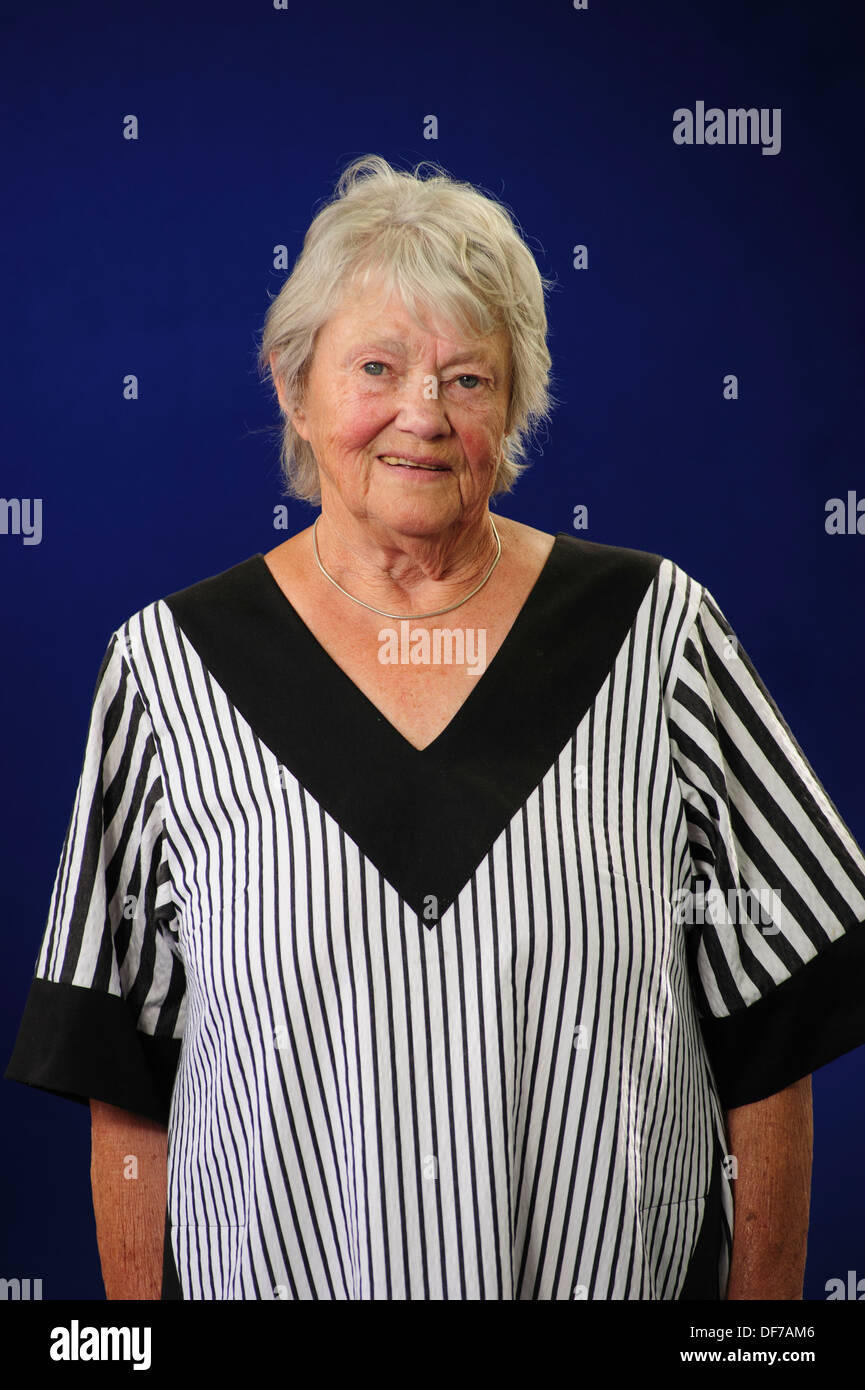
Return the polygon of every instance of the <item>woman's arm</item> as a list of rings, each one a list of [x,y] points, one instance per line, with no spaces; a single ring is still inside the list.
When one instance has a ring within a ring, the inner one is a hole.
[[[811,1081],[810,1075],[779,1092],[758,1102],[726,1112],[730,1154],[737,1159],[737,1176],[734,1182],[734,1237],[727,1300],[797,1300],[802,1298],[809,1214],[813,1131]]]
[[[167,1127],[137,1114],[91,1099],[91,1175],[97,1239],[107,1300],[157,1300],[161,1298],[163,1249],[167,1180]]]

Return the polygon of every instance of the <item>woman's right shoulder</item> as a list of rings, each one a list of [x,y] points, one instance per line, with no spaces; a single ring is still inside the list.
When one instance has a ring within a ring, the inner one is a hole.
[[[110,633],[102,667],[119,658],[140,662],[145,648],[168,647],[167,636],[179,628],[187,633],[213,631],[228,617],[239,617],[255,608],[261,602],[262,582],[269,585],[264,557],[260,551],[221,570],[216,571],[179,588],[156,597],[131,613]]]

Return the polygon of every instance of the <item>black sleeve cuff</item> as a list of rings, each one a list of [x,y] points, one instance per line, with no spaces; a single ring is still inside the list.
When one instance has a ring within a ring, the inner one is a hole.
[[[723,1107],[727,1110],[767,1098],[838,1057],[865,1043],[865,924],[849,930],[765,997],[725,1018],[701,1017],[700,1025]]]
[[[86,988],[39,979],[33,979],[11,1058],[4,1074],[6,1079],[18,1081],[85,1104],[94,1098],[166,1124],[181,1045],[178,1039],[153,1037],[137,1031],[123,998]]]

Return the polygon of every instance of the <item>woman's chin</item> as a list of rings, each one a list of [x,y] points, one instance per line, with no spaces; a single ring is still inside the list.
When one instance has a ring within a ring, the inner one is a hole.
[[[397,529],[409,529],[418,534],[457,524],[465,514],[465,508],[458,489],[441,485],[430,487],[397,484],[379,488],[368,496],[368,514]]]

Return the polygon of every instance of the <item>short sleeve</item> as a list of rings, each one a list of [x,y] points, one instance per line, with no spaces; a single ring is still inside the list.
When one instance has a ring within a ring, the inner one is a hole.
[[[684,803],[690,852],[691,884],[680,896],[678,919],[684,925],[690,979],[703,1037],[723,1106],[728,1109],[766,1098],[865,1041],[865,857],[803,754],[792,733],[712,596],[704,590],[671,684],[668,713],[673,760]]]
[[[97,678],[82,770],[50,901],[47,925],[6,1077],[85,1103],[94,1098],[166,1123],[185,1019],[185,975],[177,938],[178,917],[169,867],[160,761],[150,718],[125,655],[121,632],[113,635]]]

